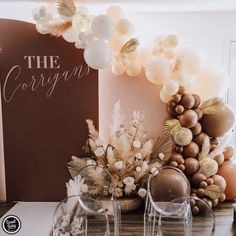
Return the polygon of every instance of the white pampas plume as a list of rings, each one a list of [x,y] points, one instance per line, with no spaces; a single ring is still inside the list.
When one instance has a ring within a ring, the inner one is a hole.
[[[112,165],[116,162],[116,158],[114,157],[114,153],[112,148],[110,145],[107,149],[107,159],[109,164]]]
[[[97,148],[96,144],[94,140],[90,138],[89,141],[89,145],[93,153],[94,152],[95,152]]]
[[[151,154],[153,146],[153,140],[149,139],[151,140],[146,141],[143,145],[142,150],[141,148],[141,153],[143,157],[149,156]]]
[[[210,151],[210,147],[211,147],[210,143],[210,139],[208,137],[204,139],[201,151],[199,155],[199,160],[203,159],[207,157]]]
[[[217,156],[223,153],[224,150],[228,145],[229,144],[231,135],[227,135],[223,137],[219,142],[219,143],[215,149],[208,155],[208,158],[212,158],[213,159]]]
[[[94,139],[97,139],[99,135],[97,130],[96,130],[92,120],[88,119],[87,118],[86,123],[87,123],[90,137]]]
[[[113,120],[112,126],[111,133],[114,134],[119,130],[124,121],[124,116],[121,112],[121,109],[120,100],[115,103],[112,117],[112,122]]]

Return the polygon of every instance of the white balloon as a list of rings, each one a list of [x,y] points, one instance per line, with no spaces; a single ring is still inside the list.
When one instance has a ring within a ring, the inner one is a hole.
[[[89,43],[84,52],[84,58],[86,62],[91,68],[96,69],[103,69],[109,65],[111,63],[112,59],[112,51],[108,44],[101,40],[94,40],[90,42]]]
[[[161,88],[160,94],[160,98],[162,102],[167,103],[172,99],[172,96],[169,95],[165,93],[166,92],[162,89]]]
[[[126,70],[126,72],[129,76],[134,77],[138,76],[140,74],[141,70],[141,65],[137,62],[131,62],[128,66]]]
[[[127,19],[123,18],[124,19],[119,19],[121,20],[117,21],[116,25],[116,29],[119,34],[124,35],[129,35],[133,33],[134,29],[134,27],[131,22]]]
[[[202,99],[202,100],[206,100],[213,97],[222,97],[226,94],[228,86],[228,77],[221,71],[219,71],[215,68],[204,68],[196,75],[195,80],[195,84],[193,92],[199,95]]]
[[[87,46],[87,42],[83,40],[79,40],[75,42],[75,47],[79,49],[85,49]]]
[[[106,40],[110,38],[114,32],[115,30],[115,25],[113,20],[110,16],[106,15],[99,15],[95,17],[92,22],[91,29],[93,34],[97,39],[101,39]]]
[[[116,21],[122,17],[123,16],[123,12],[121,8],[118,6],[112,5],[114,6],[110,6],[107,10],[107,15],[108,15],[114,19]]]
[[[115,32],[109,40],[109,44],[112,49],[114,53],[118,53],[122,47],[127,41],[126,37],[122,37],[120,34],[116,33]]]
[[[64,39],[65,40],[70,43],[72,43],[76,42],[77,38],[77,34],[75,30],[72,28],[68,29],[65,33],[64,32],[62,36]]]
[[[169,61],[167,59],[163,58],[155,58],[157,59],[153,59],[150,63],[148,63],[145,69],[145,74],[148,80],[152,83],[158,85],[163,84],[165,81],[166,80],[170,78],[171,74],[171,65]]]
[[[126,67],[121,64],[122,63],[116,62],[112,64],[112,70],[113,74],[118,75],[120,75],[124,74],[124,73],[126,69]]]
[[[33,19],[36,21],[38,21],[40,18],[39,14],[39,10],[40,9],[37,8],[33,9],[32,14]]]
[[[38,20],[36,24],[36,28],[39,33],[42,34],[47,34],[49,33],[48,28],[48,23],[46,19],[42,18],[43,19]]]
[[[145,66],[151,62],[154,58],[151,50],[149,49],[144,48],[139,50],[140,58],[140,62],[142,66]]]
[[[163,87],[163,91],[166,92],[164,93],[170,96],[174,95],[178,92],[179,88],[179,86],[177,82],[173,80],[168,80],[164,83]]]

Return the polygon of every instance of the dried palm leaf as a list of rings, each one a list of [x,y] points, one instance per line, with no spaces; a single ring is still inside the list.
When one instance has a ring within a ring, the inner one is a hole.
[[[137,39],[133,38],[131,39],[125,43],[122,47],[120,51],[120,54],[127,54],[135,51],[139,45],[139,41]]]
[[[224,103],[223,99],[217,97],[213,97],[215,98],[212,98],[206,101],[201,104],[200,109],[203,113],[204,114],[214,114],[218,112],[219,110],[223,108],[224,104]]]
[[[175,134],[181,127],[181,125],[178,119],[169,119],[171,120],[166,120],[164,124],[164,134],[169,135],[167,136],[171,136]]]
[[[64,16],[71,17],[76,13],[76,7],[73,0],[57,0],[57,6],[58,12],[59,14]]]
[[[222,192],[220,187],[216,185],[211,185],[206,188],[205,189],[205,195],[214,200],[215,199],[217,199],[222,196],[223,192]]]
[[[170,158],[172,147],[172,140],[170,136],[168,135],[165,135],[158,137],[154,144],[152,152],[150,155],[150,162],[152,163],[156,161],[160,162],[161,163],[165,163]],[[160,154],[162,154],[163,158],[160,157]]]
[[[62,36],[62,34],[66,32],[68,29],[72,27],[72,22],[70,21],[65,22],[56,24],[54,24],[48,26],[49,33],[53,36],[58,37]]]
[[[70,161],[67,163],[67,167],[72,178],[73,178],[78,175],[78,174],[82,167],[83,168],[85,165],[86,167],[86,159],[78,158],[77,157],[76,161],[74,160]]]

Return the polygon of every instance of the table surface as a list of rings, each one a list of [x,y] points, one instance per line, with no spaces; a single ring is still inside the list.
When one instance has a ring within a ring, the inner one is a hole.
[[[14,207],[14,204],[8,204],[0,203],[0,217],[5,215],[12,214],[17,214],[22,220],[22,231],[16,234],[16,236],[38,236],[36,235],[44,236],[48,236],[48,232],[52,221],[53,210],[55,209],[56,203],[17,203]],[[227,203],[220,204],[214,211],[216,219],[216,223],[215,236],[227,236],[236,235],[236,224],[233,224],[233,217],[232,202],[225,202]],[[122,236],[139,236],[143,235],[143,214],[141,210],[140,211],[122,215]],[[40,229],[36,225],[42,220],[41,224],[41,231],[36,230],[33,234],[30,228],[35,228]],[[0,228],[0,236],[5,235]],[[202,236],[206,236],[203,233]],[[45,225],[45,228],[42,226]]]

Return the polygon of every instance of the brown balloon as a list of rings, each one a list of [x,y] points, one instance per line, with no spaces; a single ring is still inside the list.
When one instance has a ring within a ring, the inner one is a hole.
[[[199,154],[199,147],[195,142],[191,142],[191,143],[183,148],[183,153],[182,153],[184,157],[192,157],[194,158],[198,156]]]
[[[191,128],[195,126],[196,125],[198,121],[198,117],[196,112],[192,110],[187,110],[181,115],[180,116],[179,120],[182,126],[187,128]]]
[[[194,106],[195,108],[199,107],[201,103],[201,99],[198,95],[194,94],[193,93],[194,100],[195,98],[195,102]]]
[[[201,123],[203,131],[207,133],[210,136],[215,138],[224,136],[226,133],[232,129],[235,121],[235,116],[233,111],[228,106],[224,106],[224,108],[219,110],[216,114],[207,115],[205,114],[201,120]]]
[[[198,170],[200,166],[199,161],[194,158],[189,158],[185,159],[185,171],[184,173],[189,176],[195,174]]]
[[[154,201],[159,202],[168,202],[174,200],[172,199],[183,197],[187,195],[189,190],[189,186],[188,183],[185,178],[181,173],[174,169],[169,169],[165,168],[160,170],[158,175],[152,178],[150,182],[151,190],[151,195]]]
[[[191,130],[194,136],[195,136],[199,134],[200,134],[200,133],[202,130],[201,124],[198,122],[195,126],[191,128]]]
[[[185,109],[189,109],[193,108],[194,104],[195,104],[195,100],[193,96],[190,94],[184,94],[181,99],[180,102],[181,106],[182,104]]]

